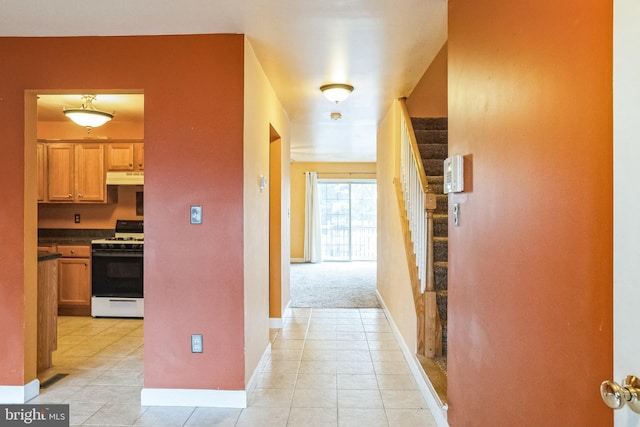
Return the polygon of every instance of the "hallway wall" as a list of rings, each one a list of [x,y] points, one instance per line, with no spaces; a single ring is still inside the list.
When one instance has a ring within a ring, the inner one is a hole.
[[[551,0],[524,3],[499,0],[449,1],[449,153],[465,155],[465,191],[450,197],[449,204],[460,203],[460,227],[449,226],[449,422],[454,427],[498,425],[612,425],[612,411],[602,403],[598,390],[600,382],[611,375],[612,357],[612,5],[611,1],[558,2]]]
[[[0,351],[0,385],[21,386],[35,378],[34,346],[26,341],[34,338],[34,298],[36,246],[35,147],[25,153],[25,102],[35,118],[35,93],[25,97],[25,89],[89,89],[102,88],[125,89],[145,93],[145,387],[224,390],[243,390],[245,386],[245,351],[254,352],[253,348],[245,349],[244,329],[243,194],[243,149],[243,124],[244,35],[202,35],[194,36],[24,38],[0,38],[0,49],[4,57],[0,64],[0,113],[3,118],[3,154],[0,158],[6,202],[0,208],[0,232],[11,244],[0,248],[0,258],[3,262],[0,272],[0,320],[5,331],[0,337],[0,348],[13,351]],[[205,354],[191,354],[189,343],[191,333],[203,333]],[[203,224],[198,226],[189,225],[189,206],[193,205],[203,205]],[[177,99],[189,108],[175,108]],[[255,322],[254,313],[247,313],[248,322]],[[86,63],[92,63],[92,73],[86,73]],[[31,137],[35,141],[35,122]]]

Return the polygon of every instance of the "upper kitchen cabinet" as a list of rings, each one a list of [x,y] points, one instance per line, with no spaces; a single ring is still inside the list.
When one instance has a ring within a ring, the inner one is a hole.
[[[120,142],[118,143],[111,143],[107,144],[107,171],[140,171],[144,170],[144,144],[141,142]]]
[[[49,143],[47,147],[47,201],[54,202],[93,203],[106,201],[105,192],[104,145],[97,143]]]

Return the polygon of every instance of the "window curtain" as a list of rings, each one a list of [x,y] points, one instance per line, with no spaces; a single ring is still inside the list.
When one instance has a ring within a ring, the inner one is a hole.
[[[321,227],[320,210],[317,180],[317,172],[305,172],[306,187],[305,200],[305,225],[304,248],[304,261],[313,263],[322,262],[321,251]]]

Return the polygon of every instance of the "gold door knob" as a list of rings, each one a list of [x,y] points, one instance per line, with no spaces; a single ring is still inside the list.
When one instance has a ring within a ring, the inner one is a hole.
[[[623,407],[625,403],[628,399],[628,391],[615,382],[613,381],[605,381],[601,383],[600,388],[601,396],[605,404],[609,407],[613,409],[619,409]]]
[[[601,396],[606,405],[613,409],[621,409],[626,403],[633,412],[640,413],[640,380],[636,377],[630,374],[625,380],[623,387],[613,381],[606,381],[602,382],[600,388]]]

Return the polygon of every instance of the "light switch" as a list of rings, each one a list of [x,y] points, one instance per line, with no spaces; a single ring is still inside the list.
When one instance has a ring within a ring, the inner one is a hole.
[[[191,206],[190,211],[190,223],[193,224],[202,224],[202,206]]]

